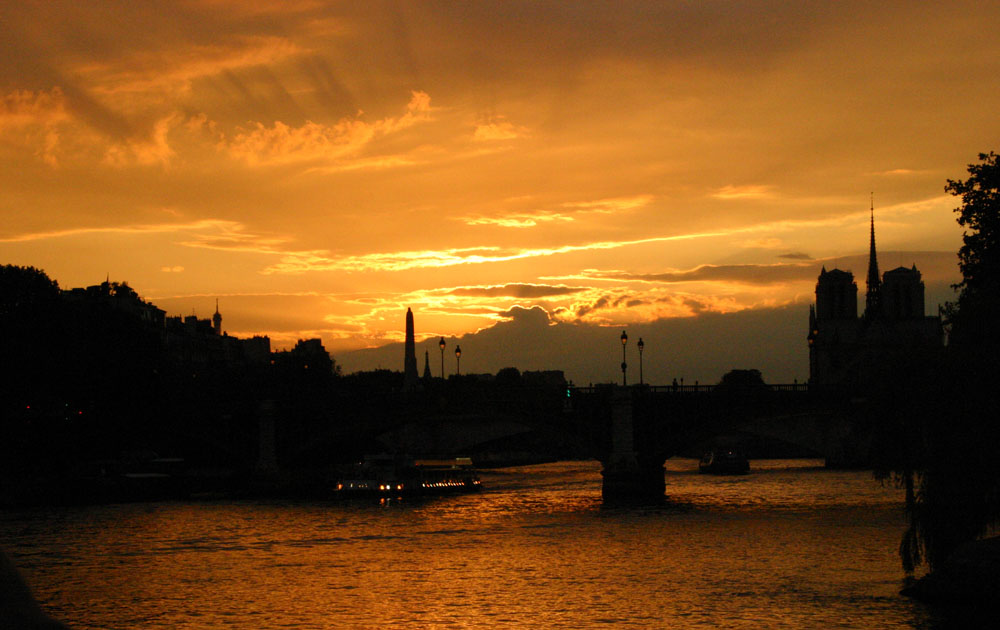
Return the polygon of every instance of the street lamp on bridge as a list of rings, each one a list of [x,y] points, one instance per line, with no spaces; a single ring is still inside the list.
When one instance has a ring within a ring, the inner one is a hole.
[[[621,367],[623,375],[623,386],[627,386],[627,375],[626,350],[625,350],[628,339],[628,337],[625,331],[623,331],[620,338],[622,344],[623,352],[623,360],[621,364]]]
[[[443,357],[445,348],[446,347],[446,343],[443,337],[441,337],[439,342],[439,346],[441,354],[441,377],[443,380],[445,376],[444,371]]]
[[[456,375],[460,375],[460,364],[461,350],[460,346],[456,345],[455,353],[456,359],[456,364],[457,366],[456,371]]]
[[[638,341],[637,346],[639,353],[639,358],[640,362],[639,367],[640,371],[639,376],[640,385],[643,385],[643,362],[642,358],[644,346],[645,345],[641,337]]]

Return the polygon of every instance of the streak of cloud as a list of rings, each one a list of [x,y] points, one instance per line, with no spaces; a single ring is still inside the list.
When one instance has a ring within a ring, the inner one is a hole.
[[[750,225],[717,231],[670,235],[618,241],[599,241],[581,244],[542,248],[505,248],[489,246],[416,251],[382,252],[333,258],[326,254],[314,252],[303,253],[290,252],[278,262],[265,269],[263,273],[300,273],[320,271],[400,271],[409,269],[436,268],[506,262],[579,252],[611,250],[640,245],[675,242],[763,232],[772,233],[798,229],[818,229],[825,226],[836,226],[854,223],[867,216],[867,212],[860,212],[811,220],[789,220]],[[881,216],[889,216],[918,212],[928,203],[941,204],[941,198],[915,204],[905,204],[881,210]]]
[[[718,189],[710,195],[712,197],[724,200],[765,199],[775,198],[776,194],[772,191],[773,187],[768,185],[750,185],[738,186],[728,185]]]
[[[569,295],[587,290],[587,287],[574,287],[563,285],[550,285],[513,283],[499,286],[467,287],[460,287],[447,291],[446,294],[451,295],[470,297],[497,297],[501,296],[523,298],[533,298]]]
[[[596,278],[635,281],[651,283],[723,282],[732,282],[750,284],[770,284],[794,281],[808,280],[815,276],[816,264],[804,264],[780,263],[776,264],[701,265],[693,269],[658,273],[648,273],[644,274],[616,272],[596,272],[592,274]]]

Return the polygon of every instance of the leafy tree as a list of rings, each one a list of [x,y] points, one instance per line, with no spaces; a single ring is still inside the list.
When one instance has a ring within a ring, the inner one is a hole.
[[[12,265],[2,265],[0,269],[0,317],[7,317],[40,307],[48,307],[59,295],[58,284],[47,276],[44,271],[29,266],[23,267]]]
[[[52,352],[56,347],[53,338],[52,331],[57,321],[60,292],[57,284],[42,271],[33,267],[2,265],[0,269],[0,337],[2,341],[3,360],[0,365],[0,391],[4,400],[25,399],[25,388],[36,388],[40,382],[39,376],[45,369],[52,357]],[[9,388],[9,392],[2,391]]]
[[[948,317],[952,329],[951,344],[968,353],[979,347],[978,355],[995,351],[1000,333],[997,317],[1000,313],[1000,162],[1000,156],[992,152],[978,155],[982,163],[968,165],[970,176],[967,180],[948,180],[945,190],[962,198],[962,205],[956,209],[959,224],[969,229],[963,235],[963,245],[958,252],[959,264],[964,279],[954,287],[961,290],[958,302],[949,306]]]
[[[925,560],[933,570],[960,545],[984,535],[1000,523],[1000,429],[996,422],[1000,409],[996,378],[1000,364],[1000,176],[999,156],[993,152],[979,155],[980,163],[968,166],[968,180],[947,180],[946,191],[962,199],[957,222],[967,229],[958,257],[963,280],[954,287],[961,291],[956,303],[948,305],[946,316],[951,332],[942,370],[937,370],[936,382],[913,378],[895,386],[906,391],[891,404],[883,404],[881,415],[886,416],[895,436],[895,461],[888,466],[907,489],[906,506],[910,524],[899,549],[907,572]]]
[[[717,391],[722,392],[744,393],[766,389],[766,385],[760,371],[755,369],[734,369],[724,374],[717,387]]]
[[[1000,156],[993,152],[978,155],[982,164],[970,164],[968,168],[970,176],[967,180],[948,180],[944,190],[962,198],[962,205],[955,211],[959,213],[958,223],[973,231],[963,234],[964,245],[959,250],[959,266],[964,278],[956,287],[962,289],[964,298],[989,294],[995,297],[1000,279],[1000,193]]]

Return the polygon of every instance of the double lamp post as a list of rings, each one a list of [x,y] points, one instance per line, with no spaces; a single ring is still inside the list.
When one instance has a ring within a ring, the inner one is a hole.
[[[439,346],[441,354],[441,378],[445,379],[444,364],[444,352],[446,345],[445,339],[442,336],[439,341]],[[456,361],[456,374],[460,376],[460,365],[461,349],[459,345],[456,345],[455,351]]]
[[[627,374],[626,351],[626,347],[628,340],[627,332],[623,331],[620,338],[623,351],[623,360],[621,364],[621,368],[623,375],[623,386],[627,386]],[[643,385],[643,365],[642,358],[644,347],[644,343],[641,337],[637,343],[637,347],[639,352],[639,384]]]

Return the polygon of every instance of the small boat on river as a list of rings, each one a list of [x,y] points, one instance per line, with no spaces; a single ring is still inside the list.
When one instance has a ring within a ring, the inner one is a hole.
[[[750,469],[749,461],[737,448],[714,448],[705,453],[699,462],[699,473],[732,475],[749,473]]]
[[[391,497],[461,493],[481,490],[481,482],[470,458],[464,457],[441,459],[416,459],[385,454],[365,457],[364,461],[337,482],[335,487],[338,496],[368,496]]]

